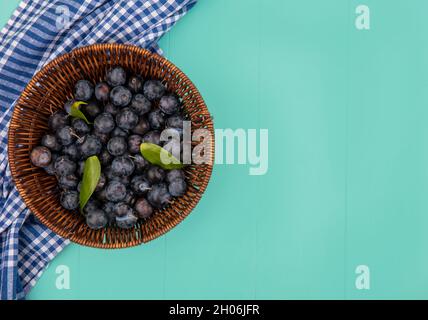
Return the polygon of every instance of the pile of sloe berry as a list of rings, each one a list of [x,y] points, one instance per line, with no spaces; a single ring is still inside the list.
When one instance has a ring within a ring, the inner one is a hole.
[[[179,98],[171,92],[158,80],[145,79],[137,75],[128,76],[123,67],[117,66],[109,70],[104,81],[94,84],[86,80],[79,80],[75,85],[74,99],[67,102],[63,108],[50,116],[48,124],[50,131],[41,138],[41,145],[33,149],[30,156],[33,165],[43,168],[50,175],[56,176],[61,193],[60,200],[62,207],[69,210],[79,209],[79,195],[85,160],[89,157],[96,155],[100,161],[102,170],[96,189],[82,211],[86,218],[87,225],[93,229],[100,229],[112,224],[125,229],[133,227],[138,220],[150,217],[156,209],[164,208],[171,202],[172,198],[181,196],[186,192],[187,186],[183,170],[165,170],[148,162],[140,153],[140,144],[146,142],[162,146],[166,143],[160,140],[160,134],[163,129],[176,130],[182,136],[184,116]],[[69,116],[71,107],[77,100],[87,103],[81,105],[80,109],[87,119],[89,124],[83,119]]]

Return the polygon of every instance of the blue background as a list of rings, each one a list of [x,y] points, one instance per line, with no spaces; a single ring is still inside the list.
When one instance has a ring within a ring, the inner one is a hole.
[[[166,235],[146,245],[118,251],[108,251],[70,245],[51,264],[30,294],[29,299],[115,299],[202,299],[206,298],[241,299],[428,298],[428,169],[428,89],[428,18],[428,2],[421,0],[404,1],[368,0],[363,2],[351,0],[200,0],[198,5],[160,41],[167,58],[181,68],[197,85],[214,117],[216,128],[269,129],[269,172],[262,176],[249,176],[249,165],[216,165],[206,194],[191,215],[181,224]],[[357,30],[355,8],[361,4],[369,5],[371,16],[371,30]],[[367,265],[370,271],[370,290],[358,290],[355,284],[358,265]],[[55,285],[62,265],[70,270],[70,288],[62,291]],[[1,24],[5,24],[18,1],[2,1]]]

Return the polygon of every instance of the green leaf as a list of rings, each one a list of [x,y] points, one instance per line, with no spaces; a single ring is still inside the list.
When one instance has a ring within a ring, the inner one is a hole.
[[[82,105],[86,105],[88,103],[81,101],[77,101],[73,103],[70,109],[69,113],[72,117],[79,118],[83,120],[88,124],[90,124],[90,123],[86,117],[82,112],[80,109],[81,104]]]
[[[101,173],[101,165],[99,160],[97,156],[91,156],[85,160],[82,180],[80,190],[79,201],[80,205],[80,209],[82,210],[90,198],[94,191],[98,183]]]
[[[180,169],[184,167],[182,163],[166,150],[159,146],[151,143],[142,143],[140,146],[140,150],[143,157],[149,162],[154,165],[156,165],[166,170]]]

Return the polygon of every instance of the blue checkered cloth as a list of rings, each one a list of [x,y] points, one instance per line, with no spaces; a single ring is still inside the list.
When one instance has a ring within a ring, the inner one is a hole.
[[[39,222],[26,207],[11,178],[7,155],[7,132],[15,102],[31,78],[41,67],[54,58],[77,47],[98,43],[114,42],[135,44],[160,53],[157,43],[160,37],[172,27],[198,0],[63,0],[23,0],[0,34],[0,202],[0,299],[24,299],[50,261],[70,242],[60,237]]]

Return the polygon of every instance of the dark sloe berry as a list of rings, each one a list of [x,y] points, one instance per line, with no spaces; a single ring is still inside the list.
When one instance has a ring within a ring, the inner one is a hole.
[[[183,122],[185,121],[183,117],[180,115],[175,115],[168,117],[166,120],[166,127],[173,128],[183,128]]]
[[[169,204],[172,199],[171,195],[168,191],[166,184],[162,183],[154,185],[153,185],[150,191],[148,192],[147,199],[153,207],[158,208],[163,208]]]
[[[79,177],[83,176],[84,169],[84,165],[85,161],[82,160],[78,162],[77,165],[77,174]]]
[[[132,129],[132,132],[139,135],[143,135],[149,131],[150,129],[150,125],[146,118],[142,117],[140,117],[138,122],[136,126]]]
[[[115,106],[111,103],[110,102],[106,104],[104,108],[104,112],[109,113],[113,115],[116,115],[120,110],[120,108]]]
[[[123,137],[117,136],[119,137],[113,137],[109,140],[107,145],[107,149],[110,154],[114,156],[118,156],[122,155],[126,152],[127,148],[127,143],[125,138]]]
[[[163,128],[165,124],[165,120],[164,115],[160,109],[158,109],[149,113],[147,119],[148,117],[148,121],[152,129],[156,129],[157,130]]]
[[[110,97],[111,101],[115,106],[122,107],[126,106],[130,103],[132,98],[132,94],[130,90],[125,87],[121,86],[120,86],[113,88],[110,93]]]
[[[131,107],[139,116],[143,115],[147,113],[151,110],[151,102],[142,94],[136,94],[133,98],[131,102]]]
[[[126,186],[122,183],[118,181],[111,181],[107,184],[106,189],[106,197],[109,201],[116,202],[122,201],[126,196],[127,190],[126,191]]]
[[[70,190],[72,190],[76,189],[79,182],[79,179],[73,174],[68,174],[70,175],[66,175],[60,176],[58,181],[61,189]]]
[[[71,160],[66,156],[60,156],[55,160],[54,165],[54,167],[57,175],[59,176],[63,176],[72,174],[76,171],[76,167],[77,167],[76,163]]]
[[[142,137],[139,135],[130,135],[128,139],[128,150],[131,154],[135,154],[140,153],[140,146],[142,142]]]
[[[119,228],[124,229],[129,229],[135,226],[136,223],[138,219],[133,213],[131,213],[120,217],[116,216],[116,223]]]
[[[93,95],[94,91],[94,87],[92,83],[86,80],[80,80],[76,83],[74,92],[75,96],[75,99],[78,100],[83,101],[87,101],[91,99]]]
[[[90,198],[86,204],[83,209],[83,213],[86,214],[87,214],[100,208],[100,202],[93,198]]]
[[[125,130],[118,127],[117,127],[112,131],[111,136],[114,137],[118,136],[125,137],[125,139],[128,135],[128,130]]]
[[[143,78],[137,75],[133,75],[128,79],[128,83],[127,84],[129,88],[134,94],[142,91],[143,87]]]
[[[165,179],[165,170],[164,170],[159,167],[155,166],[151,166],[145,171],[145,175],[148,181],[152,184],[160,182]]]
[[[111,169],[114,176],[119,176],[117,177],[124,176],[130,176],[133,172],[135,168],[135,166],[133,162],[129,157],[125,156],[119,156],[121,157],[116,157],[112,162]]]
[[[47,174],[52,176],[56,175],[55,169],[54,166],[54,162],[57,156],[56,154],[52,154],[52,159],[49,165],[48,165],[42,168],[45,170]]]
[[[51,163],[52,157],[51,151],[46,147],[44,146],[38,146],[33,149],[30,156],[31,161],[34,166],[41,167],[45,167],[49,165]]]
[[[71,113],[71,109],[72,105],[76,102],[75,101],[74,99],[72,99],[68,100],[64,105],[64,108],[67,113],[69,114]]]
[[[63,155],[64,155],[68,156],[71,160],[76,161],[80,159],[80,153],[78,148],[76,144],[74,142],[73,144],[66,146],[63,147],[62,151]]]
[[[93,130],[93,135],[97,137],[103,145],[107,144],[110,138],[110,134],[108,133],[103,133],[96,130]]]
[[[113,177],[108,181],[118,181],[125,185],[126,186],[128,186],[130,182],[130,176],[119,176],[113,175]]]
[[[159,108],[166,114],[171,115],[179,111],[179,107],[180,103],[179,100],[176,95],[170,94],[166,95],[161,98],[159,104]]]
[[[151,131],[149,132],[143,136],[143,142],[150,143],[158,145],[160,145],[160,135],[159,131]]]
[[[72,127],[75,131],[77,135],[82,136],[88,134],[90,131],[90,129],[88,125],[83,119],[77,118],[73,118],[71,122],[71,125]]]
[[[74,191],[66,191],[61,194],[60,203],[62,207],[68,210],[74,210],[78,208],[79,204],[79,196],[78,192]]]
[[[140,175],[138,176],[134,176],[131,181],[131,187],[134,192],[138,195],[143,195],[147,193],[150,189],[150,183],[146,180],[144,176]]]
[[[79,149],[82,157],[85,159],[91,156],[99,154],[102,148],[102,144],[99,138],[95,135],[86,135],[83,140],[83,142],[79,145]]]
[[[113,171],[111,167],[111,163],[105,167],[103,171],[106,176],[107,180],[109,181],[111,180],[115,180],[116,176],[113,173]]]
[[[116,120],[117,126],[123,129],[128,130],[129,130],[135,127],[138,123],[139,118],[138,117],[130,108],[123,108],[116,116]]]
[[[57,151],[61,150],[62,146],[61,145],[58,141],[55,135],[51,134],[46,134],[42,137],[41,141],[41,145],[46,147],[50,149],[52,151]]]
[[[131,206],[133,206],[133,203],[134,205],[136,198],[135,200],[135,196],[134,194],[131,190],[127,190],[127,194],[124,200],[122,201],[124,202]]]
[[[104,102],[108,101],[110,92],[110,88],[108,84],[105,82],[99,82],[95,87],[95,95],[96,99],[102,102]]]
[[[105,186],[107,182],[107,180],[105,174],[101,173],[97,185],[95,189],[96,192],[97,190],[97,192],[102,190]]]
[[[94,126],[95,130],[101,133],[109,133],[115,128],[115,124],[113,116],[109,113],[102,113],[95,118],[94,122]]]
[[[113,159],[113,156],[109,153],[107,149],[103,149],[99,155],[98,157],[102,165],[105,166],[109,165]]]
[[[86,215],[86,222],[89,228],[96,230],[101,229],[107,226],[108,222],[108,219],[106,215],[103,210],[102,210],[98,208],[93,210]]]
[[[102,109],[98,101],[94,100],[90,100],[86,105],[82,105],[81,107],[81,111],[92,121],[102,112]]]
[[[112,86],[120,86],[125,84],[126,82],[126,74],[125,70],[121,67],[119,66],[115,66],[117,67],[114,67],[107,72],[106,78],[108,83]]]
[[[153,209],[148,200],[143,197],[137,199],[134,206],[135,211],[139,218],[143,218],[144,219],[150,217],[153,213]]]
[[[69,119],[68,114],[63,111],[64,110],[59,110],[52,114],[49,118],[48,124],[50,129],[55,132],[56,131],[61,128],[69,124]]]
[[[187,185],[184,179],[178,178],[169,183],[168,188],[169,193],[173,196],[176,197],[181,196],[185,193],[187,189]]]
[[[110,224],[115,221],[115,217],[114,210],[115,204],[116,203],[107,201],[108,202],[104,202],[102,209],[105,213],[108,219],[109,224]]]
[[[95,192],[94,194],[97,200],[98,200],[102,203],[103,203],[107,201],[108,201],[106,194],[106,190],[105,188]]]
[[[167,171],[166,176],[166,181],[169,183],[176,179],[185,179],[185,176],[183,171],[179,169],[174,169],[176,170],[171,170]]]
[[[115,216],[120,217],[121,217],[125,216],[129,214],[133,214],[133,210],[127,203],[123,202],[120,202],[115,204],[114,209]]]
[[[149,80],[144,83],[143,90],[145,96],[151,101],[160,99],[165,93],[166,89],[165,87],[160,81],[156,80]]]
[[[67,146],[73,143],[76,139],[76,134],[73,128],[69,126],[64,126],[56,131],[56,137],[59,143],[63,145],[63,146]]]
[[[141,154],[137,154],[133,156],[132,157],[131,159],[133,160],[135,167],[135,173],[143,173],[144,169],[148,166],[148,163]]]

